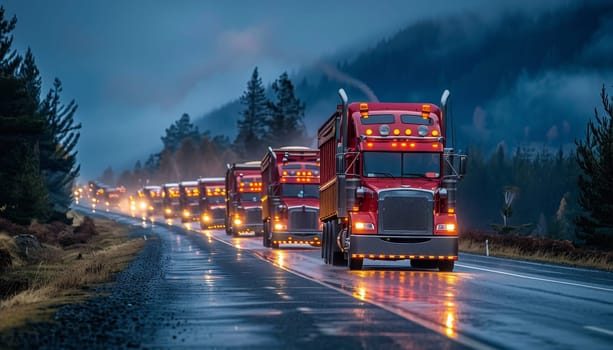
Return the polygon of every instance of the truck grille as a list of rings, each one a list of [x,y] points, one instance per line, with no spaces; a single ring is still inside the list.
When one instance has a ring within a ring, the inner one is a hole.
[[[431,192],[412,190],[389,190],[379,192],[379,225],[378,230],[380,234],[399,235],[433,235],[433,195]]]
[[[319,210],[312,208],[298,207],[300,208],[295,208],[289,209],[288,216],[288,231],[311,230],[318,231],[319,227]]]
[[[215,219],[224,219],[226,214],[226,209],[224,208],[216,208],[211,210],[212,218]]]
[[[246,219],[246,224],[258,224],[262,223],[262,219],[261,214],[262,216],[262,209],[258,207],[259,208],[252,208],[246,209],[245,215]]]

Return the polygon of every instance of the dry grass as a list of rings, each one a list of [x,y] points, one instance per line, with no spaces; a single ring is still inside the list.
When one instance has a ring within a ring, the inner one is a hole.
[[[113,274],[124,269],[140,250],[143,245],[143,241],[139,239],[130,240],[127,236],[128,228],[108,220],[95,219],[97,234],[84,244],[76,244],[63,249],[57,247],[45,245],[45,259],[36,264],[29,264],[15,256],[12,269],[6,272],[6,276],[28,281],[29,288],[5,300],[0,301],[0,333],[10,328],[22,326],[28,321],[49,319],[55,306],[70,302],[81,302],[91,295],[92,291],[86,287],[108,282]],[[0,247],[6,246],[13,253],[10,237],[3,235],[0,239]]]
[[[469,233],[461,236],[459,243],[459,249],[463,252],[484,255],[486,254],[485,240],[488,239],[489,252],[490,256],[524,260],[538,262],[559,264],[578,267],[590,268],[608,271],[613,271],[613,253],[600,251],[585,250],[574,247],[569,241],[556,241],[544,238],[538,238],[522,236],[502,236],[494,234],[476,233]]]

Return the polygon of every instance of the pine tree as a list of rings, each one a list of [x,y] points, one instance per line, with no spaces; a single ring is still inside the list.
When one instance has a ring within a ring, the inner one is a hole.
[[[576,147],[576,159],[582,171],[578,178],[579,192],[579,204],[585,212],[576,218],[577,230],[577,236],[585,241],[587,245],[611,249],[613,245],[613,198],[613,150],[613,99],[609,98],[603,85],[601,93],[601,99],[604,111],[603,116],[595,108],[595,119],[588,122],[585,140],[575,140]]]
[[[75,122],[74,116],[78,107],[75,101],[71,100],[68,104],[62,104],[61,99],[62,86],[60,80],[56,78],[52,87],[41,104],[41,113],[45,120],[45,130],[41,138],[41,171],[45,177],[53,212],[56,219],[63,220],[72,200],[72,189],[80,171],[80,166],[77,162],[77,155],[76,146],[80,137],[81,124]]]
[[[5,11],[3,6],[0,6],[0,77],[14,77],[20,64],[22,59],[12,47],[13,37],[11,33],[14,29],[17,22],[17,19],[15,15],[11,20],[4,19]]]
[[[270,111],[270,116],[268,124],[269,129],[267,136],[267,140],[270,146],[275,147],[279,147],[289,145],[309,145],[310,143],[306,136],[307,136],[306,128],[304,122],[305,105],[295,96],[294,87],[286,72],[284,72],[272,85],[272,89],[276,97],[276,102],[268,102],[268,107]]]
[[[22,80],[25,85],[25,91],[31,104],[30,108],[33,112],[38,109],[40,102],[40,98],[42,81],[38,67],[36,65],[34,56],[29,47],[21,65],[18,70],[17,78]]]
[[[46,221],[48,217],[47,194],[39,168],[40,155],[39,150],[39,138],[45,126],[37,111],[38,107],[38,97],[33,86],[41,81],[25,79],[29,72],[25,70],[19,71],[22,59],[11,47],[13,38],[11,33],[16,23],[16,16],[7,21],[4,17],[4,8],[0,6],[0,147],[1,151],[0,156],[0,216],[19,223],[26,224],[31,220]],[[24,75],[20,76],[21,71]]]
[[[240,98],[240,102],[245,107],[241,113],[242,118],[238,122],[238,133],[234,145],[237,153],[246,159],[259,159],[263,155],[266,148],[262,141],[266,131],[266,120],[268,113],[268,102],[262,82],[257,67],[253,71],[251,79],[247,82],[247,89]]]
[[[161,137],[164,147],[164,149],[172,153],[176,152],[183,141],[187,138],[191,138],[193,142],[198,142],[200,138],[200,134],[197,127],[191,123],[189,114],[184,113],[179,120],[175,121],[169,128],[165,129],[166,135]]]
[[[45,222],[49,215],[49,208],[45,183],[45,179],[41,175],[39,169],[39,159],[36,149],[25,143],[24,143],[7,151],[12,154],[11,158],[18,159],[20,161],[14,164],[15,176],[12,176],[6,189],[8,200],[1,215],[19,224],[25,225],[30,223],[34,219]]]

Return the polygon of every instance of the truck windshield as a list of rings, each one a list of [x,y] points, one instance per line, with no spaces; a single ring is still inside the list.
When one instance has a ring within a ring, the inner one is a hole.
[[[367,177],[411,178],[421,177],[428,178],[436,178],[440,177],[441,158],[441,153],[394,152],[363,152],[363,175]]]
[[[261,194],[257,192],[243,192],[245,193],[241,193],[240,196],[242,202],[260,202],[261,198]]]
[[[221,204],[223,204],[225,201],[225,197],[221,195],[216,195],[218,196],[208,196],[206,197],[207,201],[210,205]]]
[[[306,198],[319,198],[319,184],[283,184],[282,189],[283,197]]]

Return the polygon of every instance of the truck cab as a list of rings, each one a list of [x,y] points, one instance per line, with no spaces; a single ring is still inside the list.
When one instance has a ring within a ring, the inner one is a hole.
[[[172,219],[178,217],[180,214],[180,196],[179,183],[166,183],[162,185],[163,197],[162,201],[163,205],[163,213],[165,219]]]
[[[319,150],[298,146],[287,146],[275,149],[269,148],[261,163],[261,170],[263,182],[262,213],[262,220],[264,228],[263,241],[263,246],[278,249],[280,244],[308,244],[319,247],[321,240],[321,227],[319,217]]]
[[[198,185],[200,192],[200,200],[199,204],[200,208],[200,225],[202,229],[206,229],[225,228],[226,205],[225,200],[226,193],[224,177],[207,177],[207,178],[198,178]]]
[[[242,163],[227,164],[227,169],[225,178],[226,196],[226,218],[225,222],[227,234],[235,236],[245,233],[253,233],[257,236],[261,235],[263,231],[263,227],[261,219],[262,211],[261,196],[262,198],[262,181],[260,167],[260,161],[251,161]]]
[[[151,217],[162,214],[163,210],[162,196],[163,192],[161,186],[152,185],[148,185],[143,187],[142,191],[146,200],[147,206],[147,216]]]
[[[443,109],[431,103],[405,103],[359,102],[348,104],[346,95],[342,89],[339,93],[343,102],[318,131],[318,146],[321,152],[322,182],[320,189],[320,218],[324,223],[322,241],[322,256],[327,264],[345,264],[351,269],[362,269],[363,259],[380,260],[410,260],[412,266],[419,268],[438,268],[442,271],[452,271],[458,256],[458,227],[456,215],[456,183],[463,176],[466,156],[455,154],[451,148],[446,148],[446,130],[444,122],[446,98],[442,99]],[[459,159],[459,169],[455,167],[455,159]]]
[[[199,208],[200,193],[197,181],[183,181],[179,183],[179,189],[180,197],[179,195],[180,210],[181,222],[185,223],[193,221],[198,221],[200,217],[200,206]]]

